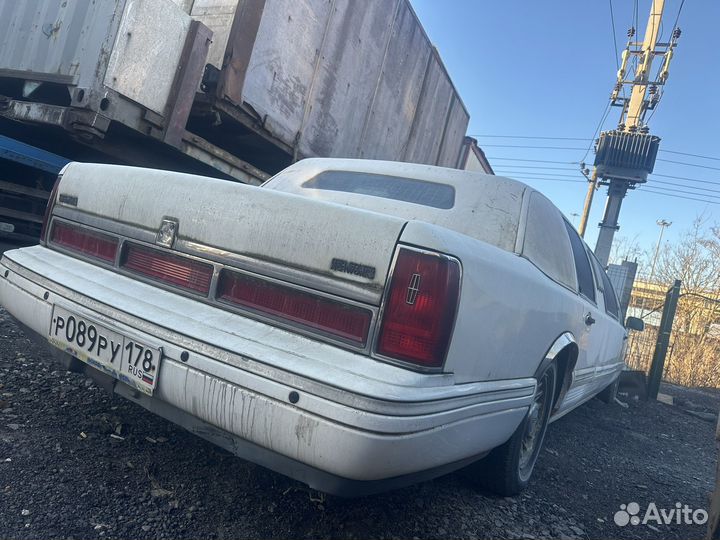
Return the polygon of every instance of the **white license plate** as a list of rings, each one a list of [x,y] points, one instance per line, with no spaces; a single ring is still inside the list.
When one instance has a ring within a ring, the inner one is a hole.
[[[52,344],[88,364],[130,385],[147,394],[151,395],[158,382],[159,372],[162,352],[160,348],[150,346],[131,337],[125,336],[83,316],[69,311],[59,306],[54,306],[48,338]]]

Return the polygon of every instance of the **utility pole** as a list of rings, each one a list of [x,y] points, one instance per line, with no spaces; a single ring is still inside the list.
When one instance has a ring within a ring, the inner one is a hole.
[[[653,170],[661,138],[649,134],[649,129],[644,122],[646,112],[655,108],[661,96],[657,88],[665,85],[669,72],[669,65],[681,31],[677,28],[673,29],[671,42],[663,43],[658,42],[665,0],[653,0],[643,42],[634,42],[635,28],[628,30],[628,43],[622,54],[622,64],[617,74],[617,81],[611,96],[611,106],[622,107],[618,129],[602,132],[597,142],[594,169],[590,179],[583,212],[580,223],[579,232],[584,236],[595,191],[599,185],[608,185],[608,195],[595,250],[596,257],[603,265],[607,265],[615,232],[619,229],[618,221],[623,199],[628,191],[647,181],[647,176]],[[650,74],[655,56],[664,56],[663,64],[655,81]],[[631,86],[631,94],[629,98],[619,96],[625,85]]]
[[[597,168],[594,168],[592,176],[589,180],[588,189],[585,200],[578,231],[581,237],[584,237],[586,231],[589,214],[594,196],[594,194],[598,187],[597,180]]]
[[[639,64],[635,72],[635,78],[626,117],[626,128],[630,130],[641,126],[648,104],[645,100],[652,64],[656,53],[655,48],[658,41],[664,7],[665,0],[653,0],[652,6],[645,33]]]

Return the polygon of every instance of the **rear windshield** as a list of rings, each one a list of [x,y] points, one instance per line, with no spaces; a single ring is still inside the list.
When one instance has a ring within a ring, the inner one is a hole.
[[[455,194],[455,188],[449,185],[406,178],[360,172],[344,171],[324,171],[302,184],[303,188],[316,189],[360,194],[412,203],[442,209],[449,209],[454,206]]]

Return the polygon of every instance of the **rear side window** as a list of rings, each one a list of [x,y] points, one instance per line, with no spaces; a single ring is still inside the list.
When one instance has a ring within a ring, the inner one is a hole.
[[[302,184],[302,188],[325,190],[360,194],[412,203],[440,209],[449,209],[454,206],[455,198],[455,188],[449,185],[421,180],[369,173],[348,171],[324,171]]]
[[[600,291],[604,291],[604,285],[602,281],[602,277],[604,270],[592,251],[588,247],[587,253],[590,258],[598,288]]]
[[[577,291],[577,280],[573,264],[573,254],[568,235],[564,225],[564,221],[558,209],[546,198],[537,192],[532,192],[530,198],[522,254],[550,278]]]
[[[616,318],[619,319],[619,307],[617,297],[610,281],[605,271],[602,271],[602,276],[605,302],[605,306],[607,313]]]
[[[580,293],[591,301],[595,302],[595,287],[592,273],[592,269],[585,250],[584,244],[575,229],[565,220],[565,226],[570,239],[574,258],[576,273],[578,281],[578,289]]]

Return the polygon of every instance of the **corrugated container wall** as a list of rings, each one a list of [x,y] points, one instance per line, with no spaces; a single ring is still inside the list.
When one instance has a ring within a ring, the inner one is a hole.
[[[217,97],[254,111],[272,135],[297,150],[297,157],[319,156],[387,159],[457,167],[469,116],[444,67],[407,0],[194,0],[190,15],[207,25],[214,33],[208,61],[222,71]]]
[[[17,102],[0,114],[15,120],[51,123],[51,117],[32,118],[24,111],[23,101],[72,108],[74,116],[55,122],[70,130],[82,129],[101,143],[113,122],[121,124],[209,164],[224,163],[222,172],[239,179],[261,179],[263,175],[236,157],[273,174],[273,168],[303,157],[354,157],[395,160],[458,167],[469,116],[440,59],[407,0],[0,0],[0,93]],[[222,122],[202,124],[216,115],[215,109],[222,109]],[[280,160],[272,152],[281,152]],[[58,116],[66,113],[53,109]]]
[[[159,115],[165,114],[170,99],[171,89],[191,21],[191,17],[168,0],[0,0],[0,75],[21,77],[31,80],[67,85],[74,106],[98,109],[106,89],[132,101]],[[32,86],[23,91],[27,97],[42,101],[42,97],[32,97]]]

